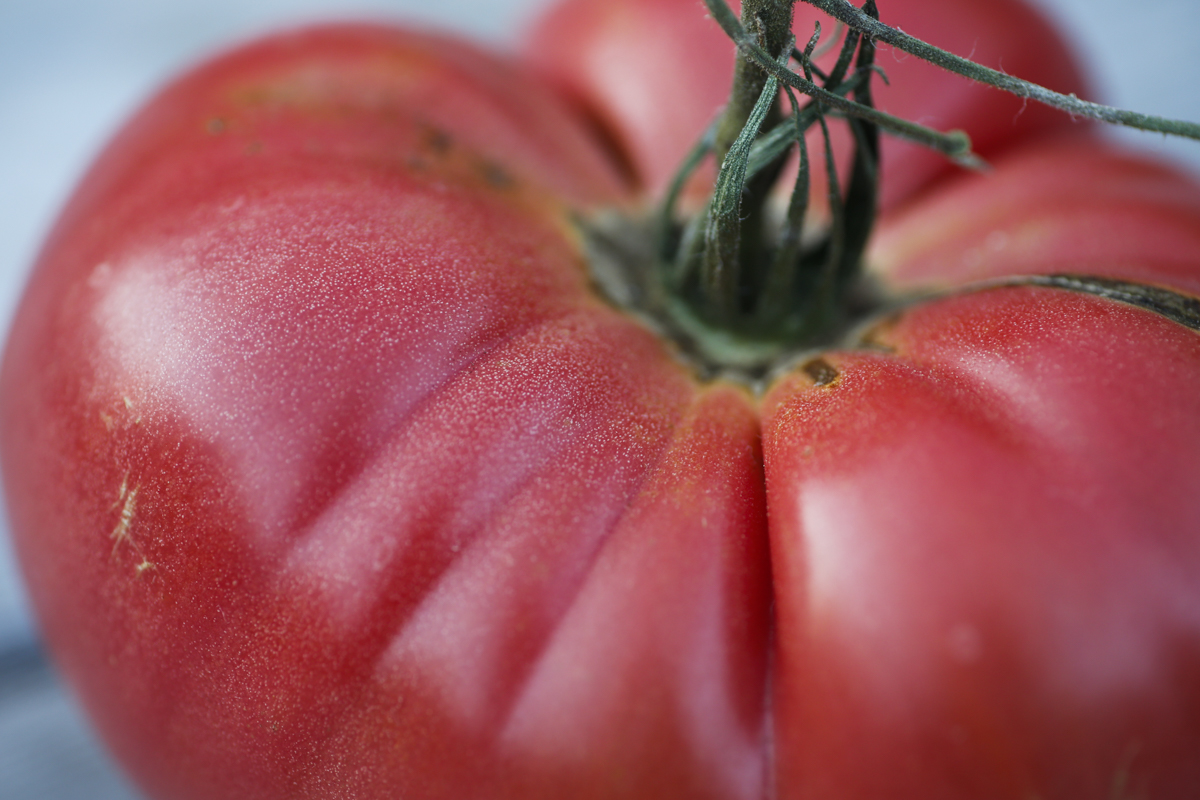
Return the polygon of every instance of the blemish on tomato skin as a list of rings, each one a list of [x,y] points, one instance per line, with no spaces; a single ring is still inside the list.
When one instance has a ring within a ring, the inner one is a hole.
[[[500,166],[490,161],[485,160],[480,165],[480,170],[484,179],[490,187],[500,190],[507,189],[514,185],[514,180],[512,176]]]
[[[128,472],[122,479],[117,499],[110,508],[114,510],[120,509],[118,519],[109,536],[112,542],[110,558],[115,558],[124,544],[138,560],[133,568],[135,578],[149,577],[147,573],[157,571],[158,566],[147,558],[131,535],[132,525],[138,508],[139,485],[130,486]]]
[[[800,368],[812,381],[815,386],[820,387],[833,386],[839,381],[840,373],[835,367],[822,357],[817,357],[804,362]]]
[[[113,542],[112,555],[116,554],[121,544],[126,543],[133,547],[130,530],[137,506],[138,487],[129,488],[127,476],[122,482],[114,508],[119,506],[121,509],[117,524],[109,535]]]
[[[453,144],[453,140],[449,133],[439,128],[431,127],[425,132],[424,141],[429,150],[438,155],[445,155],[451,148]]]
[[[127,396],[122,396],[120,403],[116,406],[116,410],[112,415],[101,410],[100,414],[101,420],[105,423],[107,430],[112,430],[115,426],[117,417],[123,409],[126,420],[123,424],[126,428],[131,425],[140,425],[142,422],[142,417],[140,412],[135,412],[135,405],[132,399]]]

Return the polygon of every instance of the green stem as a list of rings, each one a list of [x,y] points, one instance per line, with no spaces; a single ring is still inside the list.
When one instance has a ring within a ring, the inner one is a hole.
[[[705,0],[705,4],[715,19],[735,43],[742,54],[780,81],[846,115],[862,119],[902,137],[944,154],[961,165],[970,168],[982,168],[983,164],[971,151],[970,138],[962,130],[943,133],[847,99],[797,75],[775,61],[745,29],[723,0]]]
[[[795,128],[798,124],[803,132],[816,122],[816,105],[797,106],[793,99],[793,108],[800,108],[799,114],[792,114],[795,119],[788,119],[781,122],[774,128],[761,135],[751,152],[747,175],[751,178],[768,165],[776,161],[791,146],[795,143]],[[871,76],[866,72],[857,72],[833,90],[836,94],[845,95],[860,87]],[[792,90],[788,87],[789,95]]]
[[[718,166],[722,163],[726,154],[743,129],[757,103],[768,78],[763,66],[739,53],[736,63],[730,99],[718,123],[714,150]],[[742,5],[742,22],[738,24],[747,38],[752,40],[767,53],[778,54],[791,37],[794,0],[745,0]],[[777,120],[778,109],[774,109],[767,122],[770,127]]]
[[[713,151],[719,172],[713,197],[706,211],[702,243],[689,236],[688,241],[702,244],[698,305],[711,320],[726,325],[734,324],[741,312],[744,299],[753,292],[763,244],[762,237],[768,198],[782,164],[782,158],[758,172],[752,179],[747,179],[747,163],[759,129],[774,127],[781,118],[777,80],[751,58],[739,53],[729,102],[717,122]],[[786,59],[794,42],[791,34],[794,0],[743,0],[741,30],[757,46]]]
[[[1073,94],[1064,95],[976,63],[933,46],[878,21],[865,14],[846,0],[803,0],[860,33],[954,73],[1074,115],[1134,128],[1200,140],[1200,124],[1175,120],[1123,110],[1080,99]]]
[[[880,72],[873,60],[877,40],[963,76],[1083,117],[1200,139],[1200,125],[1127,112],[1059,94],[955,56],[880,23],[874,0],[866,0],[861,11],[845,0],[802,0],[834,17],[846,32],[837,62],[826,74],[811,62],[821,39],[819,25],[804,50],[797,50],[790,31],[793,0],[744,0],[740,21],[724,0],[703,0],[711,14],[737,47],[736,79],[729,103],[691,152],[671,184],[654,223],[659,269],[643,297],[646,310],[709,370],[735,369],[757,378],[796,346],[827,341],[852,320],[864,298],[855,294],[864,251],[875,218],[879,177],[879,130],[890,132],[945,154],[965,166],[982,166],[963,131],[943,133],[874,109],[869,81]],[[715,189],[703,211],[679,226],[674,210],[688,177],[710,152],[719,166]],[[826,230],[806,230],[811,170],[821,157],[808,152],[805,137],[814,125],[819,129],[828,183],[829,222]],[[797,147],[799,166],[786,210],[778,221],[767,215],[767,200],[790,148]],[[827,123],[830,117],[844,117],[855,145],[846,185],[839,180]],[[792,111],[785,122],[779,100],[780,88],[788,94]],[[813,100],[802,107],[792,90],[802,92]]]
[[[742,294],[741,231],[743,220],[743,190],[746,185],[747,167],[754,142],[769,111],[776,106],[778,83],[771,77],[764,82],[757,102],[737,138],[728,149],[720,170],[708,211],[708,222],[702,268],[702,291],[710,315],[715,319],[727,323],[734,320],[741,309]]]

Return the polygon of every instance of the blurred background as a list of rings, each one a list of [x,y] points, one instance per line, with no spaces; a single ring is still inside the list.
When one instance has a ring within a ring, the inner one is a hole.
[[[8,0],[0,5],[0,330],[5,332],[41,240],[79,175],[118,125],[157,85],[213,50],[278,26],[331,18],[388,19],[458,31],[502,49],[515,47],[528,24],[550,0],[225,0]],[[135,800],[138,796],[107,759],[42,654],[11,551],[6,523],[0,523],[0,797],[12,800]],[[1091,69],[1101,101],[1143,112],[1200,121],[1200,5],[1190,0],[1035,0],[1072,33],[1080,57]],[[1125,130],[1109,134],[1187,165],[1200,174],[1200,144]]]

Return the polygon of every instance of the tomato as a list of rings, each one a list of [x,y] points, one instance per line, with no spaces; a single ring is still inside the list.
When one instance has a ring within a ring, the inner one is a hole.
[[[489,54],[460,41],[377,26],[324,26],[276,35],[221,56],[170,85],[127,124],[85,177],[46,244],[13,327],[0,376],[0,449],[17,547],[46,640],[110,749],[152,798],[972,798],[1193,797],[1200,781],[1200,185],[1170,169],[1101,143],[1088,127],[1012,102],[902,60],[884,65],[895,88],[879,102],[895,112],[969,130],[994,169],[963,175],[904,144],[885,151],[885,212],[867,260],[873,281],[909,297],[838,346],[795,353],[761,384],[699,374],[652,326],[599,296],[589,272],[589,219],[643,213],[721,100],[731,51],[690,0],[570,0],[538,27],[524,61]],[[1066,92],[1085,89],[1056,35],[1023,4],[896,0],[896,24],[1014,68]]]

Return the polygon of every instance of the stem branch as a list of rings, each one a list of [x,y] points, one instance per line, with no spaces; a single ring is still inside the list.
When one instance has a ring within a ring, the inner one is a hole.
[[[886,113],[838,95],[798,75],[775,61],[745,29],[723,0],[704,0],[714,18],[736,44],[740,53],[781,82],[792,87],[838,111],[874,124],[897,135],[942,153],[964,167],[979,169],[983,163],[972,153],[969,137],[962,131],[941,132]],[[804,2],[822,2],[825,0],[804,0]]]
[[[956,74],[1044,104],[1074,115],[1134,128],[1200,140],[1200,124],[1163,118],[1115,108],[1080,99],[1073,94],[1064,95],[976,63],[936,47],[873,19],[845,0],[802,0],[875,41],[880,41]]]
[[[720,165],[729,149],[740,134],[758,101],[769,76],[762,66],[740,52],[735,65],[734,81],[730,99],[718,123],[715,145],[716,164]],[[777,54],[790,39],[795,0],[744,0],[742,7],[742,23],[738,24],[744,36],[768,53]],[[775,122],[777,114],[774,109],[767,121],[769,126]],[[774,61],[774,56],[768,56],[769,60]]]

